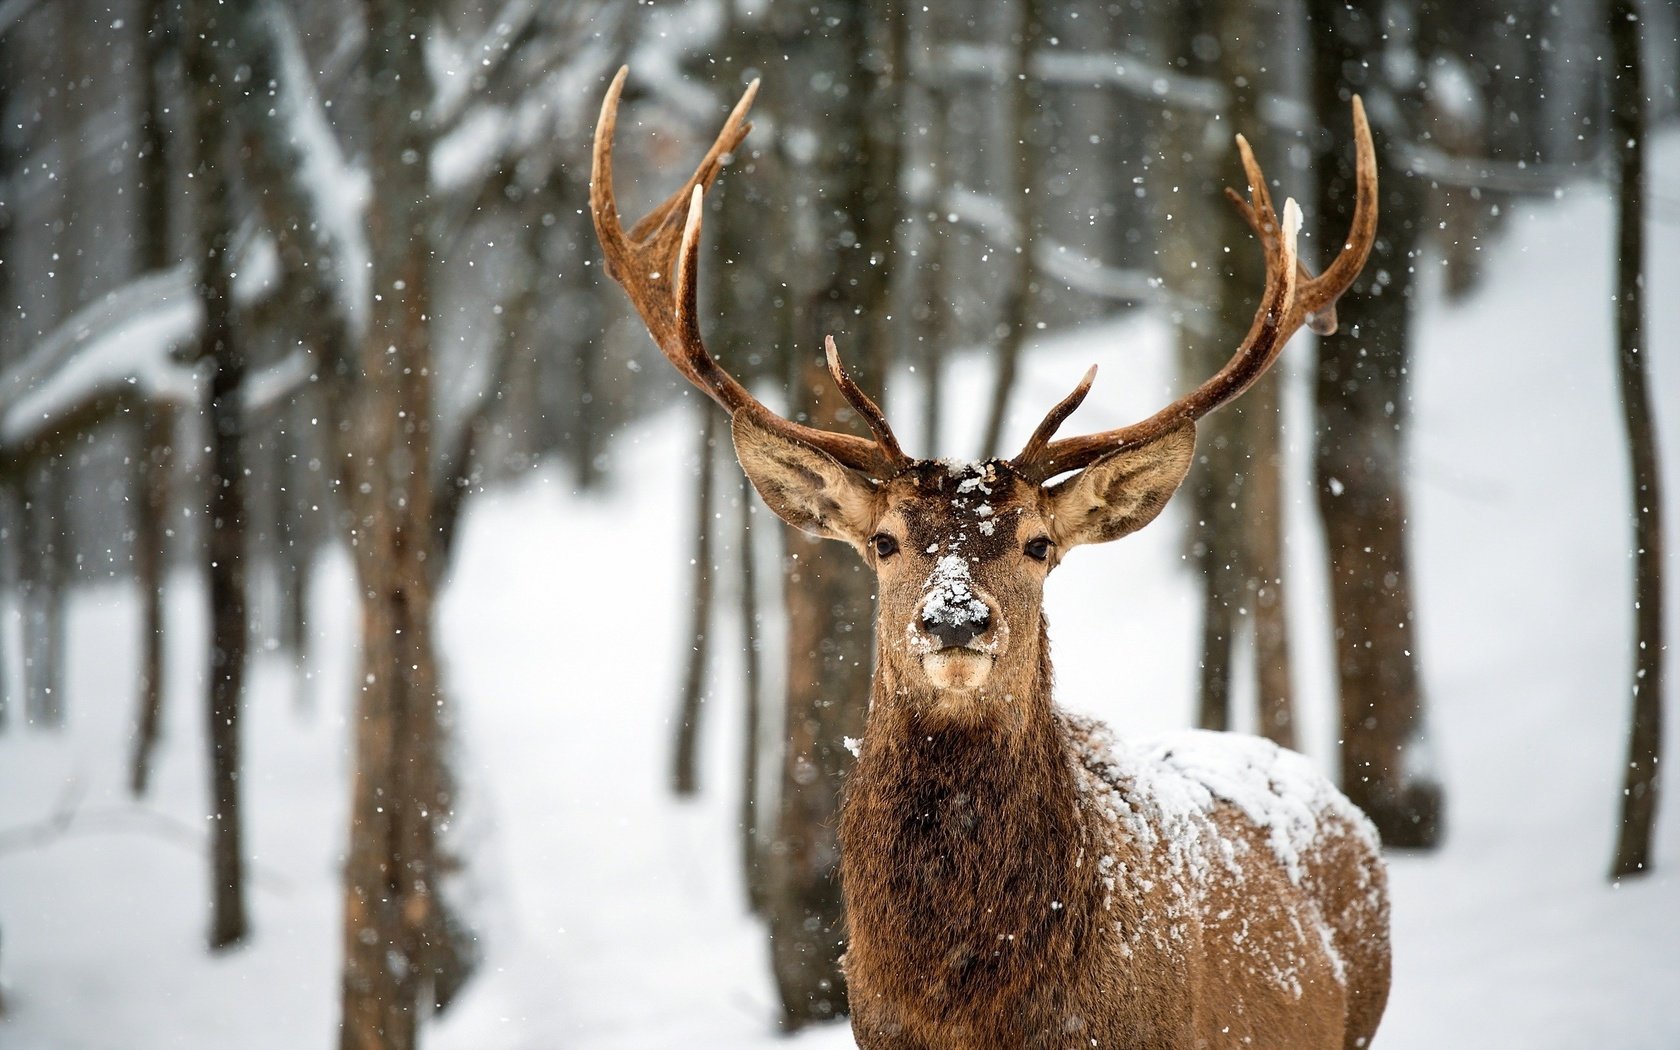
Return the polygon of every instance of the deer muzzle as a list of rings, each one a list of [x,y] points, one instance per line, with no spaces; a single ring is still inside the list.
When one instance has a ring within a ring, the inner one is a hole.
[[[969,574],[967,562],[955,554],[942,559],[929,578],[928,587],[908,627],[910,650],[920,656],[922,668],[936,689],[966,691],[977,689],[985,682],[1008,635],[994,600],[976,585]]]

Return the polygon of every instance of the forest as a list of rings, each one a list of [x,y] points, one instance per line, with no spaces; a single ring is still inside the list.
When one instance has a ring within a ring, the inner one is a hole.
[[[1680,533],[1680,7],[1663,0],[946,0],[0,0],[0,1048],[852,1048],[840,814],[870,719],[888,594],[859,553],[784,525],[788,508],[741,470],[742,414],[828,434],[838,463],[890,424],[910,458],[1025,463],[1047,410],[1069,436],[1125,428],[1199,387],[1267,326],[1281,240],[1298,247],[1303,297],[1357,239],[1366,190],[1377,215],[1368,258],[1235,402],[1198,419],[1187,477],[1153,528],[1062,563],[1043,585],[1057,704],[1133,739],[1190,727],[1256,735],[1306,755],[1380,834],[1392,905],[1393,987],[1376,1046],[1653,1049],[1680,1045],[1680,809],[1671,801]],[[693,322],[711,357],[674,355]]]

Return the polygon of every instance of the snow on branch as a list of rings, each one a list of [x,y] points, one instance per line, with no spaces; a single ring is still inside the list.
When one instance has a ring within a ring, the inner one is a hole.
[[[430,162],[433,189],[446,196],[476,198],[474,192],[511,164],[579,142],[587,146],[587,135],[572,135],[587,128],[594,117],[599,84],[624,57],[623,35],[629,18],[625,5],[609,0],[558,6],[537,0],[508,0],[482,33],[462,44],[440,31],[428,39],[427,59],[436,91],[432,108],[436,138]],[[587,167],[587,151],[570,159]]]
[[[246,174],[256,192],[252,195],[277,241],[285,272],[305,282],[311,307],[303,318],[310,339],[331,369],[343,360],[368,323],[371,289],[365,213],[370,191],[366,171],[347,160],[328,121],[294,24],[280,3],[264,0],[231,6],[229,45],[218,53],[224,74],[241,89],[228,93],[233,117],[248,144]]]
[[[1043,83],[1067,86],[1105,86],[1189,112],[1217,114],[1229,104],[1229,90],[1216,80],[1191,76],[1125,52],[1074,52],[1047,50],[1034,54],[1029,69]],[[1446,184],[1533,195],[1549,195],[1566,182],[1577,177],[1607,178],[1610,170],[1607,155],[1581,164],[1537,164],[1455,156],[1432,144],[1405,140],[1403,135],[1387,135],[1391,147],[1405,156],[1409,172]],[[1011,67],[1002,46],[958,43],[931,48],[921,70],[936,75],[1001,82]],[[1259,99],[1259,117],[1268,127],[1308,135],[1319,130],[1309,106],[1295,98],[1272,94]],[[1392,130],[1403,127],[1397,117],[1373,113],[1376,122]],[[1371,101],[1373,112],[1380,103]]]
[[[726,21],[716,2],[666,6],[650,11],[647,31],[642,33],[628,59],[639,87],[698,124],[710,125],[717,120],[721,100],[714,92],[683,71],[685,57],[715,44]]]
[[[1034,251],[1034,261],[1041,273],[1056,278],[1069,288],[1095,298],[1135,302],[1153,301],[1165,298],[1164,286],[1159,278],[1141,270],[1110,267],[1065,246],[1041,238]]]
[[[244,412],[248,415],[258,415],[275,409],[318,376],[315,356],[300,348],[289,353],[278,361],[260,370],[248,374],[240,390]]]
[[[4,34],[21,21],[24,16],[33,8],[39,4],[42,0],[0,0],[0,35]]]
[[[133,116],[127,104],[115,104],[89,117],[75,136],[49,138],[32,152],[9,163],[9,172],[0,179],[0,198],[21,214],[42,205],[41,198],[62,193],[64,182],[73,172],[102,158],[108,160],[115,151],[128,149],[133,135]]]
[[[195,382],[191,370],[172,352],[196,334],[202,324],[202,308],[195,291],[195,275],[184,265],[139,277],[79,311],[45,337],[35,349],[0,378],[0,441],[17,448],[44,434],[83,405],[131,394],[154,399],[185,400],[192,396]]]
[[[27,355],[0,376],[0,446],[17,453],[90,425],[137,401],[197,404],[202,392],[195,351],[202,332],[203,308],[197,287],[198,274],[185,264],[141,275],[82,308],[40,340]],[[247,376],[242,393],[248,411],[263,411],[278,404],[315,377],[315,360],[300,349]],[[273,266],[271,245],[260,239],[247,239],[234,289],[237,305],[255,307],[274,291],[264,276]]]
[[[1099,298],[1123,301],[1158,301],[1166,297],[1160,280],[1146,271],[1108,267],[1080,251],[1039,235],[1032,246],[1034,263],[1041,273],[1056,278],[1073,290]],[[946,191],[940,203],[949,220],[966,225],[991,238],[1001,246],[1013,249],[1020,247],[1022,236],[1015,219],[1004,202],[995,197],[960,187]]]
[[[427,39],[427,59],[435,88],[433,107],[434,125],[446,135],[471,109],[476,98],[485,94],[500,80],[528,43],[536,36],[542,7],[538,0],[507,0],[483,33],[464,47],[452,47],[453,42],[445,32],[437,32]]]
[[[1047,50],[1034,53],[1028,68],[1033,76],[1044,83],[1068,86],[1111,87],[1131,95],[1191,112],[1213,114],[1222,112],[1230,102],[1227,87],[1213,79],[1191,76],[1127,52],[1074,52]],[[1003,46],[959,43],[932,48],[924,69],[933,74],[1001,82],[1012,67]],[[1269,125],[1291,131],[1308,131],[1316,129],[1308,106],[1292,98],[1268,94],[1259,100],[1260,118]]]
[[[1607,152],[1577,164],[1543,164],[1454,155],[1432,144],[1416,142],[1397,143],[1409,173],[1447,185],[1493,190],[1522,195],[1551,196],[1566,183],[1577,178],[1608,179],[1612,172],[1611,157]]]
[[[254,37],[273,50],[275,80],[269,85],[273,106],[269,111],[282,126],[273,130],[282,135],[297,182],[309,206],[306,218],[336,272],[329,283],[354,334],[364,331],[368,320],[370,259],[364,216],[369,197],[369,179],[365,170],[346,161],[317,94],[314,78],[306,65],[297,31],[283,5],[264,2],[256,21],[264,32]]]

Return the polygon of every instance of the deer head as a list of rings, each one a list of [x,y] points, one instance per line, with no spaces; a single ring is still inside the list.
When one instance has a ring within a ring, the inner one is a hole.
[[[877,574],[879,673],[889,687],[875,693],[968,721],[1010,711],[1009,702],[1048,692],[1028,685],[1048,675],[1041,601],[1045,577],[1072,547],[1118,539],[1153,521],[1182,481],[1193,459],[1195,420],[1246,390],[1270,366],[1286,341],[1304,323],[1323,334],[1335,330],[1334,304],[1362,268],[1376,233],[1375,158],[1361,102],[1353,98],[1353,118],[1358,151],[1358,188],[1352,233],[1326,272],[1314,277],[1296,258],[1296,235],[1302,216],[1291,198],[1277,216],[1261,170],[1244,138],[1236,137],[1249,184],[1249,198],[1226,191],[1257,235],[1268,263],[1261,301],[1247,335],[1223,369],[1195,390],[1137,424],[1076,437],[1055,438],[1056,431],[1089,393],[1096,367],[1048,413],[1019,454],[972,464],[910,458],[903,452],[881,410],[845,373],[832,337],[825,344],[833,381],[872,432],[872,439],[806,427],[774,413],[719,367],[706,349],[697,322],[696,291],[703,194],[751,127],[743,120],[759,85],[750,85],[689,181],[626,232],[620,224],[613,192],[612,147],[618,103],[627,70],[619,70],[603,102],[595,139],[590,205],[610,275],[623,286],[656,343],[675,368],[731,414],[734,443],[741,465],[768,506],[794,528],[852,545]]]

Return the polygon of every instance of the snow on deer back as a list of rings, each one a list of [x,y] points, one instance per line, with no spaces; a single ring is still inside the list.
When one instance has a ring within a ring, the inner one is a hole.
[[[1386,881],[1377,834],[1369,820],[1300,755],[1261,738],[1193,730],[1135,742],[1118,740],[1102,722],[1064,712],[1060,718],[1075,757],[1075,784],[1093,842],[1107,928],[1097,932],[1124,961],[1147,957],[1177,972],[1199,969],[1200,1003],[1191,998],[1181,1021],[1192,1029],[1219,1028],[1209,1045],[1366,1046],[1386,1003],[1390,953]]]

